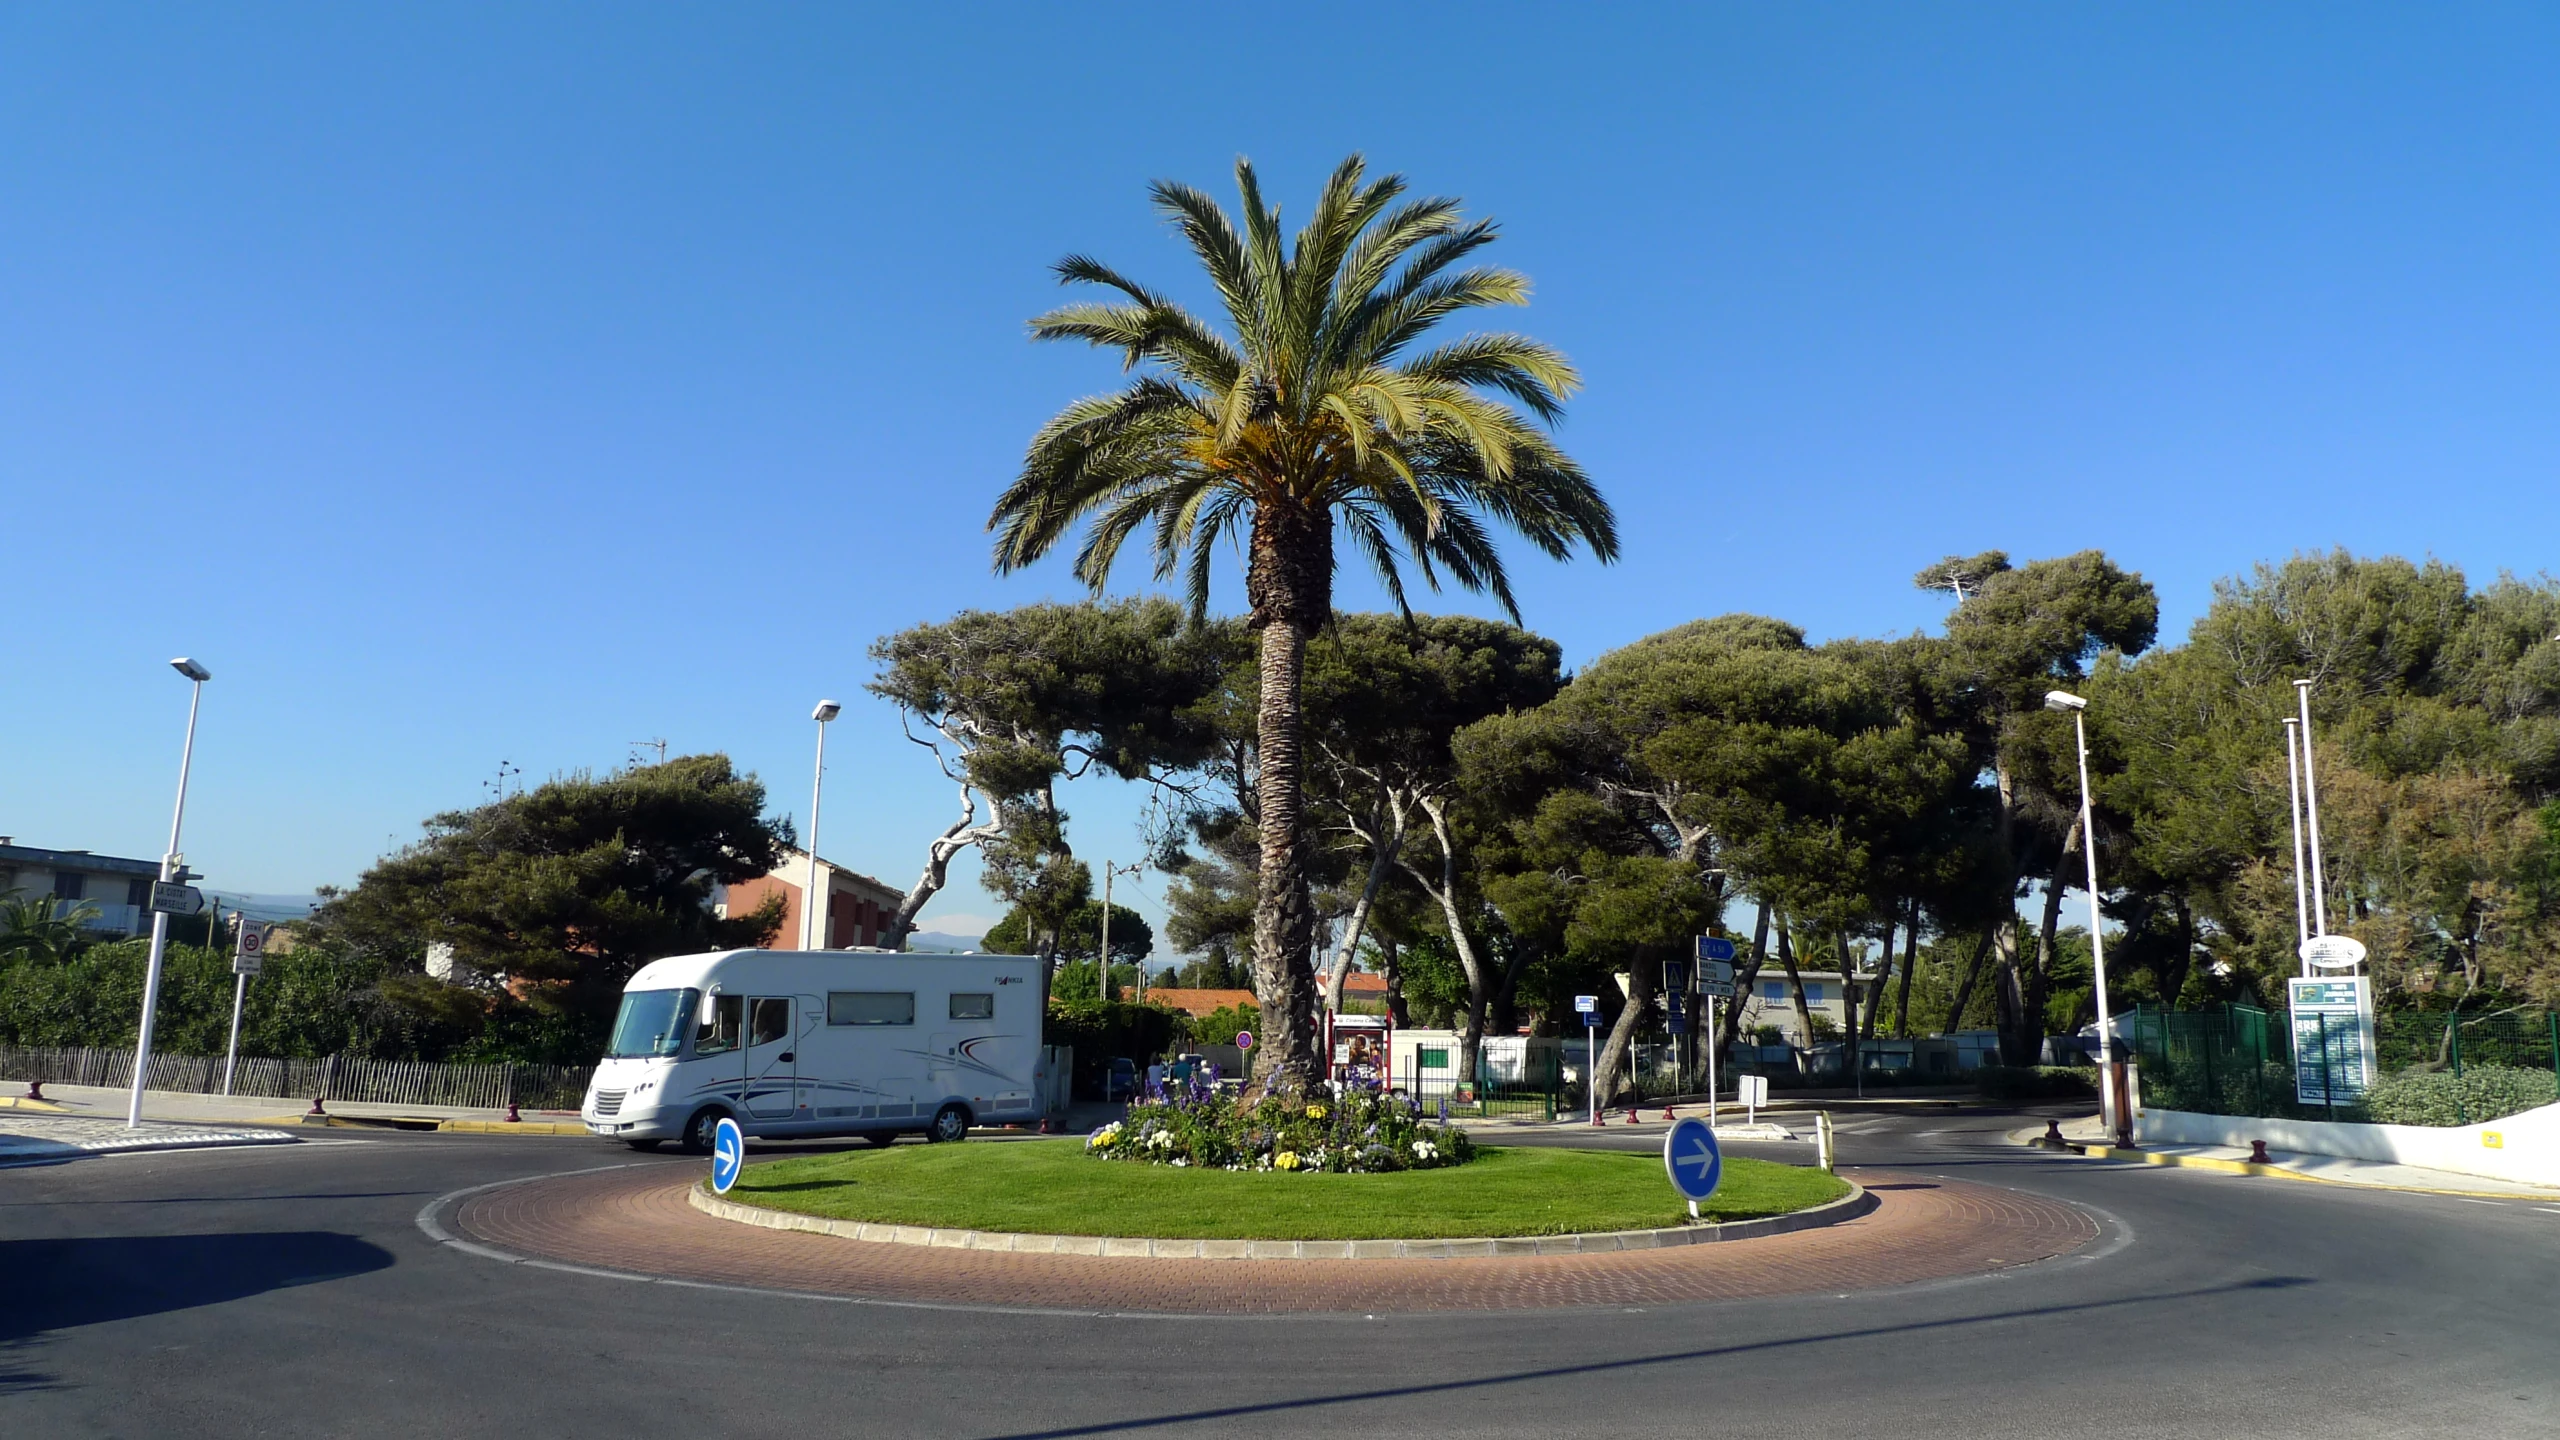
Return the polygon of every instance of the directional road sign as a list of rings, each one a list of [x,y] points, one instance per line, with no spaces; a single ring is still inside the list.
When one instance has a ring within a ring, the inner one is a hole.
[[[1702,980],[1698,988],[1700,994],[1720,999],[1733,999],[1735,991],[1733,983],[1729,980]]]
[[[182,883],[166,881],[154,881],[151,887],[148,909],[152,912],[191,916],[202,912],[206,902],[201,891]]]
[[[1730,939],[1711,936],[1698,936],[1696,943],[1697,956],[1700,960],[1729,962],[1736,957],[1736,947]]]
[[[1721,1153],[1712,1129],[1704,1122],[1695,1118],[1684,1118],[1675,1123],[1665,1137],[1663,1153],[1665,1169],[1675,1189],[1692,1203],[1707,1199],[1717,1190],[1721,1179]]]
[[[1597,995],[1576,995],[1575,1000],[1575,1009],[1587,1018],[1596,1012],[1598,1000]]]
[[[734,1119],[724,1116],[716,1124],[712,1154],[712,1182],[715,1193],[726,1194],[738,1178],[743,1163],[743,1134]]]
[[[1732,963],[1725,961],[1701,961],[1699,965],[1699,979],[1703,981],[1729,984],[1733,977]]]

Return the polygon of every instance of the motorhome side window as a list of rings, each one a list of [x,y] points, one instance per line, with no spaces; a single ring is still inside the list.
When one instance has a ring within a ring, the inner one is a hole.
[[[913,992],[828,992],[828,1024],[833,1025],[912,1025],[916,1017]]]
[[[992,993],[954,993],[949,998],[949,1018],[956,1020],[984,1020],[993,1018],[994,998]]]
[[[743,996],[713,996],[711,1000],[708,1016],[699,1020],[694,1036],[693,1051],[697,1057],[736,1050],[739,1045],[743,1021]]]

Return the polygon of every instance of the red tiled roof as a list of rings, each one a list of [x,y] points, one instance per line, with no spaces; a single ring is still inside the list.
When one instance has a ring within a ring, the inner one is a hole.
[[[1248,989],[1225,989],[1152,987],[1147,990],[1145,998],[1150,1002],[1179,1010],[1196,1018],[1230,1006],[1256,1004],[1255,993]]]

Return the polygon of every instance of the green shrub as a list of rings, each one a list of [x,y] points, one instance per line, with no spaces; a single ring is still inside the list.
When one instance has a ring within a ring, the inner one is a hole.
[[[1074,1086],[1078,1093],[1098,1097],[1103,1091],[1103,1078],[1112,1059],[1126,1056],[1143,1066],[1148,1058],[1165,1053],[1171,1046],[1185,1017],[1163,1006],[1122,1001],[1104,1002],[1090,998],[1063,998],[1053,995],[1045,1028],[1045,1044],[1073,1046]]]
[[[2020,1100],[2094,1097],[2096,1093],[2096,1070],[2091,1067],[2052,1066],[2007,1066],[1985,1065],[1973,1072],[1975,1086],[1984,1097],[1996,1100]]]
[[[2449,1127],[2481,1123],[2555,1103],[2555,1079],[2550,1071],[2491,1065],[2470,1065],[2463,1072],[2407,1070],[2381,1079],[2366,1095],[2364,1109],[2376,1122],[2416,1126]]]
[[[1098,1158],[1223,1170],[1370,1173],[1442,1168],[1474,1159],[1473,1144],[1462,1130],[1423,1123],[1420,1102],[1409,1097],[1356,1091],[1336,1096],[1265,1097],[1247,1104],[1222,1094],[1132,1106],[1126,1119],[1097,1128],[1087,1139],[1087,1153]]]

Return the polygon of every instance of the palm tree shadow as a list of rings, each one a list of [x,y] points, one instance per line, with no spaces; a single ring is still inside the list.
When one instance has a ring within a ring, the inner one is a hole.
[[[19,1239],[0,1241],[0,1276],[7,1276],[8,1302],[0,1307],[0,1361],[21,1342],[46,1332],[197,1307],[379,1270],[394,1263],[391,1253],[356,1236],[324,1231]],[[27,1378],[0,1369],[0,1392],[29,1387]]]

